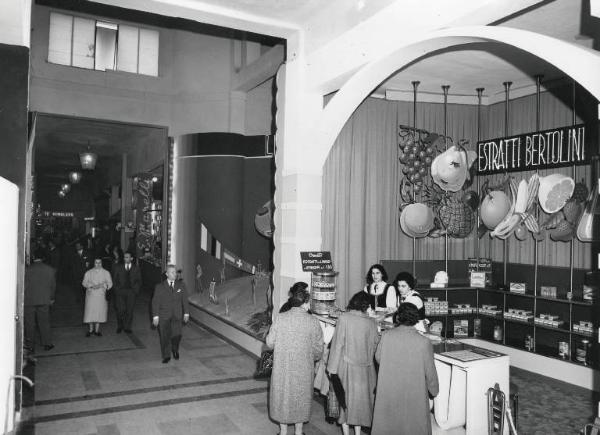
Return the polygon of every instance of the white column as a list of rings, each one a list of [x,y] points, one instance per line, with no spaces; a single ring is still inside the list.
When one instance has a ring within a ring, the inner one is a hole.
[[[288,41],[288,55],[286,64],[281,67],[277,75],[277,109],[276,118],[277,130],[275,138],[276,150],[275,194],[274,273],[274,285],[273,300],[275,312],[285,302],[289,288],[296,281],[310,282],[310,274],[301,271],[300,252],[321,250],[321,222],[322,162],[317,157],[314,143],[311,139],[312,130],[322,110],[322,97],[306,90],[304,81],[306,66],[297,41]]]

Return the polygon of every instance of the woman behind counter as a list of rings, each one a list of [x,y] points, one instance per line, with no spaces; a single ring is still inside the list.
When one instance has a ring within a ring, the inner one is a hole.
[[[102,267],[102,259],[98,257],[94,259],[94,267],[85,273],[82,284],[86,289],[84,315],[83,322],[88,324],[88,331],[85,336],[90,337],[92,333],[97,336],[101,336],[100,327],[100,323],[105,323],[107,320],[107,311],[108,307],[105,295],[107,290],[111,288],[113,284],[110,273]]]
[[[370,267],[366,277],[366,285],[364,288],[364,292],[369,295],[370,307],[374,310],[378,308],[383,309],[387,308],[394,309],[398,306],[398,297],[394,288],[387,283],[388,276],[383,266],[379,264],[375,264]]]
[[[409,303],[401,304],[394,318],[397,328],[387,331],[383,334],[376,351],[375,357],[379,364],[377,390],[371,435],[428,435],[432,433],[430,416],[429,395],[436,396],[439,389],[437,373],[434,363],[433,350],[430,340],[419,333],[414,327],[419,317],[417,308]]]
[[[412,303],[418,310],[419,316],[419,320],[415,326],[416,329],[422,332],[426,332],[425,310],[423,298],[414,288],[416,284],[416,281],[412,274],[406,272],[402,272],[397,275],[392,284],[397,290],[399,297],[400,304],[405,303]]]
[[[323,334],[318,321],[307,312],[309,305],[309,294],[307,290],[308,284],[301,282],[296,282],[291,288],[289,302],[291,308],[277,316],[266,338],[266,345],[274,349],[273,366],[271,379],[269,408],[271,418],[280,424],[280,434],[287,434],[288,424],[295,424],[295,435],[301,435],[304,422],[308,421],[310,417],[313,392],[314,362],[321,358],[323,351]]]
[[[338,421],[342,426],[343,435],[349,435],[349,425],[354,426],[354,435],[360,435],[362,426],[371,427],[374,398],[374,391],[377,379],[374,362],[375,349],[379,340],[379,336],[375,320],[369,317],[366,312],[369,307],[369,296],[364,292],[359,292],[352,297],[347,308],[348,310],[339,317],[331,344],[331,348],[327,367],[328,373],[338,375],[345,392],[346,409],[340,408],[340,414]]]

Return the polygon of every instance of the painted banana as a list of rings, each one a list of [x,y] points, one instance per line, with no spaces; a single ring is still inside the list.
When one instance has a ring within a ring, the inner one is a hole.
[[[519,214],[515,213],[515,210],[517,202],[517,192],[518,188],[515,181],[511,178],[510,182],[511,200],[511,207],[508,213],[503,219],[495,228],[491,234],[492,237],[496,237],[502,239],[506,239],[512,232],[520,222],[521,218]]]

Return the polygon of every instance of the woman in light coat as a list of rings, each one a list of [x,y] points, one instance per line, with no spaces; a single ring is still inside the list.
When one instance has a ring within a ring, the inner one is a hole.
[[[93,333],[97,336],[101,336],[100,327],[100,323],[105,323],[107,320],[107,313],[108,305],[106,299],[106,291],[110,289],[113,285],[110,273],[102,267],[102,258],[95,258],[94,263],[94,267],[85,273],[82,284],[86,291],[85,300],[84,317],[83,322],[88,324],[88,330],[85,337],[90,337]]]
[[[323,350],[323,335],[317,319],[307,312],[309,307],[309,294],[307,290],[308,285],[302,281],[294,284],[290,290],[289,310],[278,314],[266,338],[266,345],[274,349],[273,368],[271,377],[269,410],[271,418],[280,424],[280,434],[287,435],[288,424],[295,424],[295,435],[301,435],[304,422],[308,421],[310,417],[313,392],[314,364],[321,358]]]
[[[344,389],[344,395],[346,406],[345,411],[341,406],[338,421],[342,426],[343,435],[349,435],[349,425],[354,426],[354,435],[360,435],[362,426],[370,427],[372,422],[374,398],[374,392],[377,377],[375,367],[374,356],[379,337],[376,322],[366,314],[370,304],[369,296],[364,292],[359,292],[352,297],[348,306],[348,311],[342,314],[338,319],[331,345],[327,369],[330,374],[338,376]]]

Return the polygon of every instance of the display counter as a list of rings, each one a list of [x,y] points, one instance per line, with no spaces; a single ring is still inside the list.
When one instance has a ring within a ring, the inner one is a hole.
[[[456,434],[479,435],[488,432],[488,389],[498,385],[508,399],[509,387],[509,357],[504,354],[464,343],[459,340],[427,335],[432,341],[440,389],[438,396],[431,401],[432,409],[431,417],[433,434]],[[314,315],[322,324],[326,341],[331,339],[335,327],[336,319],[328,316]],[[386,316],[382,314],[375,318],[381,330],[390,329],[390,323],[386,321]],[[505,434],[508,434],[508,425],[505,421]]]

